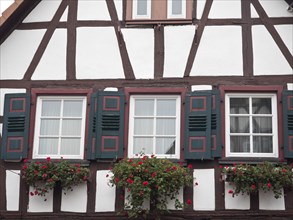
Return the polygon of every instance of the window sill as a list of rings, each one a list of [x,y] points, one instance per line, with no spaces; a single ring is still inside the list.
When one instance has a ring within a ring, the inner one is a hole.
[[[131,20],[125,20],[126,27],[128,25],[147,25],[164,24],[192,24],[192,19],[173,19],[159,20],[155,20],[147,19],[149,20],[143,19],[135,19]]]
[[[264,157],[245,157],[247,158],[241,157],[228,157],[220,159],[219,160],[219,164],[238,164],[242,163],[251,164],[259,164],[264,162],[265,161],[266,161],[274,163],[282,163],[286,162],[286,160],[282,160],[278,158]]]

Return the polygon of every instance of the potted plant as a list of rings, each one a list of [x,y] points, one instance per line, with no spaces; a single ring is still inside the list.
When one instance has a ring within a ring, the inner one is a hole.
[[[72,187],[77,185],[84,181],[87,181],[89,177],[89,168],[81,167],[80,164],[70,164],[67,160],[61,159],[60,161],[54,162],[48,156],[45,162],[35,161],[28,163],[26,159],[24,162],[26,162],[22,168],[22,177],[28,185],[34,187],[34,191],[29,193],[32,196],[36,195],[40,196],[44,196],[52,189],[57,185],[60,185],[63,189],[68,190],[72,189]]]
[[[249,194],[258,192],[261,188],[264,192],[273,191],[275,198],[279,198],[282,196],[282,192],[284,188],[293,188],[293,177],[292,166],[284,164],[274,164],[269,162],[265,162],[260,164],[255,165],[243,164],[234,165],[233,167],[224,167],[222,170],[223,179],[229,183],[234,186],[234,190],[229,190],[228,194],[229,193],[233,195],[244,194]]]
[[[124,207],[126,214],[130,217],[137,217],[142,216],[146,217],[149,213],[153,215],[159,220],[160,215],[167,211],[167,204],[169,200],[175,199],[175,209],[183,208],[184,204],[179,201],[176,197],[179,193],[180,189],[187,186],[191,186],[193,182],[192,166],[184,167],[182,163],[174,163],[167,159],[158,159],[153,155],[149,157],[141,154],[139,158],[126,158],[121,160],[113,166],[111,171],[113,174],[110,179],[110,183],[113,187],[115,185],[120,188],[124,189],[129,193],[126,197],[126,202]],[[143,207],[143,201],[150,201],[150,210]],[[187,203],[191,204],[191,199]]]

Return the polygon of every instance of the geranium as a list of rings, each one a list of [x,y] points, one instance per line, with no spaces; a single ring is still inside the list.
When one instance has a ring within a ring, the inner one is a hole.
[[[224,167],[222,170],[223,179],[231,184],[234,188],[233,195],[244,194],[248,194],[255,193],[259,190],[269,191],[272,190],[276,198],[280,198],[282,195],[283,188],[293,188],[293,174],[291,165],[277,164],[273,164],[268,162],[264,162],[264,163],[256,165],[242,164],[236,165],[232,167]]]
[[[28,185],[34,187],[34,192],[30,192],[30,196],[36,195],[41,196],[45,196],[49,191],[49,190],[54,188],[58,182],[63,189],[68,190],[82,182],[87,180],[90,172],[88,168],[78,166],[70,164],[68,161],[61,159],[61,161],[56,163],[52,161],[50,157],[48,157],[45,162],[40,162],[38,161],[29,163],[24,165],[22,169],[22,177]]]
[[[113,176],[111,176],[109,181],[112,186],[116,185],[118,187],[129,192],[125,197],[126,201],[123,213],[126,212],[129,217],[147,216],[151,211],[153,215],[157,217],[167,211],[167,204],[170,199],[175,200],[175,208],[183,208],[184,204],[179,201],[176,197],[179,193],[180,189],[186,186],[192,186],[193,179],[192,170],[174,163],[167,159],[159,159],[154,156],[149,157],[142,155],[139,158],[123,159],[114,165],[112,170]],[[147,200],[150,201],[150,210],[143,208],[143,202]],[[138,166],[133,166],[133,164],[138,164]],[[119,181],[115,180],[119,179]]]

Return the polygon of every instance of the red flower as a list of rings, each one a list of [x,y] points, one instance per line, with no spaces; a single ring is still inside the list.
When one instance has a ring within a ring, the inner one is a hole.
[[[271,183],[267,183],[267,187],[270,188],[272,187]]]
[[[133,159],[129,159],[128,162],[131,163],[133,162]]]
[[[143,184],[145,186],[149,185],[148,184],[148,181],[144,181]]]
[[[43,174],[43,178],[46,178],[47,176],[47,174]]]
[[[138,165],[142,165],[142,162],[140,161],[139,160]]]
[[[44,165],[43,164],[42,169],[47,169],[47,167],[48,166]]]
[[[282,172],[285,173],[288,171],[285,169],[283,169]]]
[[[34,193],[36,195],[38,195],[38,191],[36,189]]]
[[[38,161],[35,163],[38,165],[41,163]]]
[[[87,176],[84,176],[83,179],[85,182],[87,180]]]
[[[166,172],[169,172],[171,170],[168,168],[167,167]]]
[[[78,174],[81,170],[79,167],[77,170]]]
[[[106,177],[109,177],[109,174],[107,174]]]
[[[24,159],[24,163],[27,163],[29,161],[26,159]]]
[[[152,158],[156,157],[152,154],[151,157]]]
[[[155,187],[157,190],[159,186],[157,185]]]
[[[23,168],[23,170],[26,170],[28,168],[27,165],[24,165]]]
[[[131,179],[129,177],[126,181],[131,184],[133,184],[135,182]]]
[[[81,165],[79,164],[75,165],[79,168]]]
[[[34,196],[34,193],[32,192],[29,193],[31,194],[29,195]]]
[[[132,190],[129,188],[126,190],[129,192]]]
[[[147,169],[143,172],[148,173],[148,170]]]
[[[134,167],[137,165],[134,163],[131,165]]]
[[[224,167],[221,165],[218,167],[221,169]]]
[[[183,166],[181,165],[185,164],[183,162],[179,162],[179,165]]]
[[[46,158],[47,162],[50,162],[52,160],[50,159],[52,158],[48,157]]]
[[[116,184],[117,183],[119,182],[119,178],[117,176],[115,179]]]
[[[51,178],[47,180],[49,181],[47,182],[53,182],[53,179]]]
[[[153,172],[151,176],[154,178],[156,176],[156,172]]]
[[[141,159],[144,160],[145,160],[149,157],[145,156]]]
[[[195,182],[196,187],[198,184],[198,182]]]
[[[192,165],[190,163],[188,166],[189,169],[192,169]]]
[[[230,194],[233,194],[233,190],[229,189],[231,190],[228,190],[229,195]]]
[[[251,185],[251,189],[254,189],[252,190],[256,189],[256,187],[253,183],[253,185]]]
[[[177,167],[175,166],[172,167],[173,170],[177,170]]]
[[[193,204],[192,203],[192,202],[189,198],[187,201],[188,206],[189,205]]]
[[[237,171],[237,170],[234,166],[233,171],[235,174]]]

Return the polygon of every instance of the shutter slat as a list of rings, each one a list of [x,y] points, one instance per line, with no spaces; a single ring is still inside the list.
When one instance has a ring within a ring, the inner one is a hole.
[[[221,102],[220,91],[215,89],[216,90],[212,90],[212,107],[211,115],[212,113],[211,120],[211,130],[212,141],[211,139],[212,144],[210,145],[212,145],[211,150],[212,148],[212,157],[221,157],[222,151],[222,144],[221,125]]]
[[[285,90],[282,95],[283,111],[283,120],[284,140],[284,157],[287,158],[293,158],[293,91],[291,90]]]

